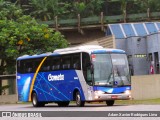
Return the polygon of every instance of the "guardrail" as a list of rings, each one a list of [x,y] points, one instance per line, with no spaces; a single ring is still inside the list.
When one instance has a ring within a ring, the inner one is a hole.
[[[160,12],[149,12],[145,13],[131,14],[122,15],[108,16],[104,16],[103,12],[101,12],[100,16],[96,16],[84,18],[81,18],[80,14],[77,15],[77,18],[71,19],[64,19],[58,18],[58,16],[55,17],[54,20],[46,21],[39,21],[40,24],[46,24],[48,25],[56,30],[62,30],[73,29],[77,29],[79,30],[83,28],[97,27],[101,27],[103,31],[103,29],[106,25],[107,27],[107,24],[128,22],[132,22],[147,21],[156,20],[160,20]]]

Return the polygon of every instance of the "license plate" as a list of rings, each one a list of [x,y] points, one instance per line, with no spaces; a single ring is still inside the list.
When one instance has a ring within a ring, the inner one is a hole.
[[[111,98],[113,99],[117,99],[119,97],[116,95],[112,95]]]

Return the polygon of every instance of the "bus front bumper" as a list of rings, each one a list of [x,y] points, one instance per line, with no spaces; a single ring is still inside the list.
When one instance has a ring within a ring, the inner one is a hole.
[[[131,94],[130,93],[128,94],[129,93],[125,94],[127,93],[117,94],[107,94],[95,93],[94,96],[94,100],[97,101],[111,100],[127,100],[131,99]]]

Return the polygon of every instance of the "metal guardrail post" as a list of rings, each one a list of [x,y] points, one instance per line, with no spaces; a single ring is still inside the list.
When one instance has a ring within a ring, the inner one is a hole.
[[[150,21],[150,7],[149,9],[148,7],[147,12],[148,21]]]
[[[78,23],[78,32],[81,32],[79,33],[84,34],[83,30],[81,28],[81,19],[80,14],[77,15]]]
[[[55,28],[57,32],[58,30],[58,18],[59,17],[55,16]]]
[[[0,87],[2,87],[2,81],[0,76]],[[2,94],[2,90],[0,88],[0,96]]]
[[[78,32],[82,31],[81,30],[80,26],[81,26],[80,18],[80,14],[77,15],[78,21]]]
[[[105,32],[104,23],[104,15],[102,11],[101,13],[101,30]]]

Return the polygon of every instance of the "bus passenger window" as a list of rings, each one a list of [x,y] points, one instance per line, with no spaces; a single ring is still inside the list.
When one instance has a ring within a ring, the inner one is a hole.
[[[50,70],[50,66],[45,66],[44,68],[43,66],[43,71],[49,71]]]
[[[20,73],[24,73],[25,72],[24,69],[24,60],[21,60],[17,61],[17,72]]]
[[[80,54],[76,54],[78,55],[74,55],[73,58],[73,69],[80,70],[81,69],[80,58]]]
[[[73,66],[74,69],[78,69],[79,67],[79,63],[74,63]]]
[[[34,59],[32,62],[33,66],[32,68],[32,72],[36,72],[36,71],[38,68],[42,60],[42,58],[38,59]]]
[[[51,69],[50,63],[51,65],[51,61],[50,58],[47,58],[44,62],[41,67],[41,70],[39,71],[46,72],[51,70],[50,67]]]
[[[52,70],[59,70],[60,69],[60,65],[53,65],[52,68]]]
[[[62,69],[70,69],[70,66],[71,60],[70,56],[65,56],[63,57],[62,58]]]
[[[28,68],[27,71],[28,73],[32,72],[32,68]]]
[[[33,71],[33,62],[28,60],[29,61],[25,61],[24,63],[25,69],[25,73],[32,73]]]
[[[60,59],[60,57],[56,57],[50,60],[53,62],[51,62],[52,64],[51,69],[54,70],[60,70],[61,57]]]
[[[63,69],[69,69],[70,68],[70,64],[63,64]]]

